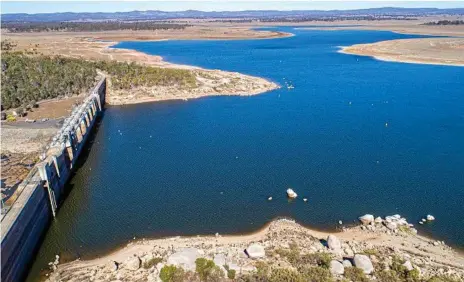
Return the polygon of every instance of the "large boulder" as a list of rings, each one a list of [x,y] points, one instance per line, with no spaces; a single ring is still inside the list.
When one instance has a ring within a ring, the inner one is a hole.
[[[341,248],[341,243],[339,239],[334,235],[329,235],[327,239],[327,243],[329,248],[333,250],[340,250]]]
[[[199,250],[195,248],[185,248],[169,256],[167,260],[167,265],[172,265],[179,266],[185,269],[186,270],[194,271],[196,267],[196,266],[195,262],[197,258],[199,258],[201,254]]]
[[[215,257],[214,258],[213,260],[215,264],[219,266],[223,266],[226,265],[226,256],[223,254],[217,254],[213,256]]]
[[[125,265],[127,269],[132,270],[134,271],[139,269],[141,265],[141,261],[139,257],[135,256],[134,257],[130,257],[129,259],[125,261]]]
[[[342,275],[344,272],[344,267],[342,263],[336,260],[332,260],[330,263],[330,272],[334,275]]]
[[[108,262],[107,265],[107,269],[108,269],[113,272],[117,271],[119,267],[119,265],[116,261],[112,261],[112,260]]]
[[[296,192],[294,192],[294,190],[290,188],[288,189],[287,190],[287,196],[292,199],[296,198],[298,196]]]
[[[370,214],[366,214],[360,217],[359,218],[360,221],[365,225],[370,224],[374,222],[374,216]]]
[[[354,263],[354,266],[359,268],[363,270],[365,274],[369,274],[373,272],[374,270],[373,264],[372,263],[368,256],[359,254],[356,254],[353,259]]]
[[[257,258],[261,258],[265,257],[265,252],[264,247],[259,244],[255,243],[248,246],[248,247],[245,251],[248,256],[249,257],[253,259]]]

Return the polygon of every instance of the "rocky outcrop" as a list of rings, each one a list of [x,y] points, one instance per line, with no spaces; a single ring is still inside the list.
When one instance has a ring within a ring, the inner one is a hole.
[[[292,199],[296,198],[298,196],[297,194],[293,189],[289,188],[286,192],[288,197]]]
[[[374,222],[374,216],[370,214],[366,214],[360,217],[359,218],[360,221],[365,225],[366,225],[370,224]]]
[[[168,257],[167,262],[168,265],[172,265],[179,266],[187,270],[191,270],[191,271],[195,270],[196,265],[195,264],[196,259],[200,257],[201,253],[198,249],[194,248],[185,248],[181,250],[177,252],[176,252]]]

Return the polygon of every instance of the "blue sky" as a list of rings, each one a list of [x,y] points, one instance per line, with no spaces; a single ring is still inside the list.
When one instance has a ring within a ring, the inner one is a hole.
[[[464,1],[380,1],[376,0],[366,1],[287,1],[283,0],[279,1],[235,1],[218,0],[214,1],[54,1],[50,2],[42,1],[1,1],[1,13],[41,13],[64,12],[118,12],[138,10],[151,10],[178,11],[190,9],[209,11],[213,11],[261,10],[265,9],[280,10],[291,10],[314,9],[326,10],[337,9],[353,9],[377,7],[426,7],[449,8],[464,8]]]

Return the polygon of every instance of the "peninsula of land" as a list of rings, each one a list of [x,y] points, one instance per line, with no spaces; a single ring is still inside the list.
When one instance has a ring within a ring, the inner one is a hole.
[[[464,277],[464,256],[441,242],[433,240],[417,235],[415,230],[399,214],[383,218],[367,215],[360,218],[364,223],[356,227],[342,228],[342,232],[332,233],[311,230],[287,219],[275,220],[256,233],[245,235],[224,236],[218,233],[212,236],[178,237],[151,240],[145,239],[132,242],[126,246],[108,255],[92,260],[81,260],[60,264],[58,254],[55,261],[50,263],[51,273],[47,274],[49,281],[160,281],[165,278],[167,269],[177,273],[179,280],[162,280],[166,281],[199,281],[198,257],[213,261],[218,272],[210,275],[223,280],[210,281],[368,281],[375,279],[379,281],[461,281]],[[297,280],[275,280],[282,273]]]
[[[343,46],[339,52],[349,54],[373,57],[380,60],[387,61],[410,63],[442,65],[459,66],[464,66],[464,25],[426,25],[425,23],[439,19],[426,18],[413,21],[380,21],[372,23],[371,21],[346,21],[334,23],[335,26],[329,26],[325,23],[318,23],[319,27],[301,27],[305,29],[340,30],[371,30],[390,31],[398,33],[423,35],[431,37],[410,39],[390,40],[366,44],[358,44],[351,46]]]
[[[151,41],[175,39],[265,39],[292,36],[292,34],[272,31],[258,31],[242,27],[234,28],[209,28],[193,26],[180,30],[140,31],[132,32],[122,31],[98,32],[46,32],[24,33],[4,33],[2,38],[15,42],[17,50],[32,51],[46,55],[55,55],[88,60],[112,60],[124,62],[131,62],[156,67],[181,69],[190,70],[197,79],[194,87],[185,88],[174,86],[139,87],[130,91],[111,89],[111,78],[106,102],[111,105],[119,105],[170,100],[186,100],[208,96],[227,95],[255,95],[275,89],[279,87],[276,83],[260,78],[238,73],[219,70],[209,70],[197,67],[175,64],[164,61],[161,56],[154,56],[133,50],[110,48],[120,41],[124,40],[141,41]]]

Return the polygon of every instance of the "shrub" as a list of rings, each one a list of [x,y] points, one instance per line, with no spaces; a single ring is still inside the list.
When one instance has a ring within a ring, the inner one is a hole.
[[[12,122],[16,121],[16,117],[15,117],[12,115],[7,115],[6,121],[7,120],[8,122]]]
[[[462,281],[459,278],[447,275],[436,275],[438,276],[434,276],[427,280],[427,282],[457,282]]]
[[[257,268],[257,273],[262,276],[266,276],[268,275],[270,271],[270,267],[269,266],[266,262],[260,261],[259,261],[255,264],[256,270]]]
[[[278,268],[280,269],[276,269],[272,270],[269,280],[271,282],[304,282],[305,280],[303,276],[299,273],[295,271],[288,269],[282,268]]]
[[[154,266],[155,266],[162,261],[162,258],[160,257],[154,257],[156,258],[152,258],[144,262],[143,267],[146,269],[148,269]]]
[[[245,274],[238,277],[237,281],[240,282],[269,282],[269,278],[265,275],[264,275],[257,273],[252,273],[248,274]]]
[[[224,272],[217,266],[215,264],[212,260],[210,260],[203,258],[199,258],[195,260],[196,267],[196,271],[199,275],[201,281],[218,281],[222,278],[224,277]]]
[[[391,269],[401,281],[413,282],[420,281],[419,275],[419,271],[416,269],[409,271],[407,269],[403,264],[405,261],[397,257],[394,257],[392,262]]]
[[[300,252],[298,247],[295,243],[291,243],[290,245],[290,249],[278,249],[274,251],[282,257],[284,257],[292,264],[298,261],[300,256]]]
[[[182,282],[184,279],[185,272],[182,268],[174,266],[175,265],[167,265],[162,268],[160,272],[160,279],[164,282]]]
[[[328,269],[326,268],[321,267],[317,266],[318,267],[306,267],[301,269],[300,271],[306,280],[306,281],[317,282],[329,282],[333,281],[333,279],[332,275]]]
[[[347,267],[349,268],[345,268],[345,272],[344,275],[347,279],[352,281],[355,282],[369,282],[369,280],[366,276],[363,270],[359,268],[355,267]]]
[[[308,254],[300,256],[293,260],[289,260],[290,263],[299,270],[301,271],[301,269],[307,267],[311,265],[318,266],[328,269],[330,267],[331,255],[327,253],[311,253],[313,254]]]
[[[367,249],[363,251],[364,254],[370,256],[368,255],[373,255],[378,256],[379,253],[378,252],[376,249]]]
[[[376,276],[379,282],[402,282],[402,281],[395,271],[391,270],[384,270],[377,273],[376,272]]]
[[[228,269],[227,272],[227,277],[230,279],[235,279],[236,273],[236,271],[232,269]]]

